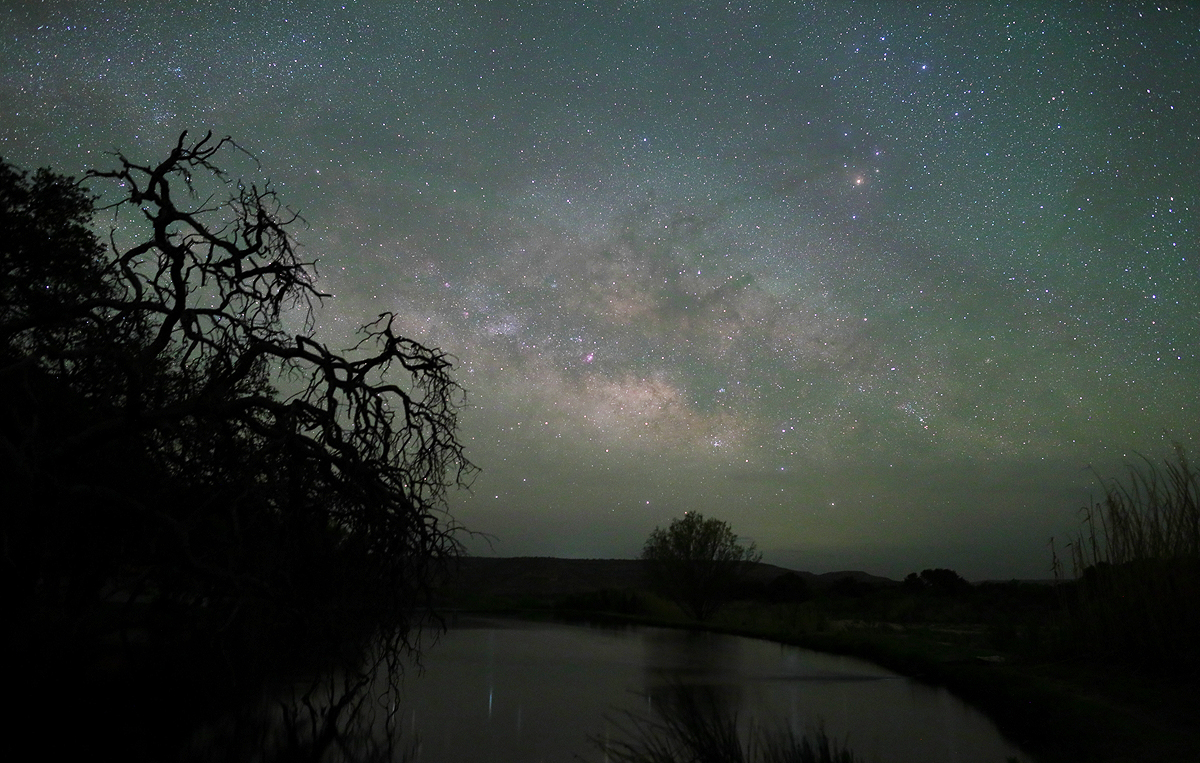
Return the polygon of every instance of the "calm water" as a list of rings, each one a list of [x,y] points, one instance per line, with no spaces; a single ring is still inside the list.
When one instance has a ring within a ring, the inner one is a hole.
[[[849,745],[864,761],[939,763],[1004,763],[1010,757],[1029,760],[1020,750],[1002,738],[988,719],[944,690],[931,688],[861,661],[745,638],[653,628],[610,629],[557,623],[532,623],[502,620],[462,619],[424,654],[424,673],[405,678],[401,720],[403,736],[418,735],[420,762],[495,761],[603,761],[603,753],[588,740],[620,733],[614,725],[627,710],[650,716],[656,699],[679,685],[711,688],[733,707],[744,727],[791,728],[801,732],[821,722],[834,739],[849,739]]]

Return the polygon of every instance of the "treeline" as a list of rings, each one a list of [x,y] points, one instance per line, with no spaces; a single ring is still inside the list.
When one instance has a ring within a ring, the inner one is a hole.
[[[827,630],[841,620],[864,626],[887,624],[900,626],[969,625],[980,630],[981,642],[1002,650],[1020,649],[1033,644],[1042,649],[1053,631],[1061,626],[1061,609],[1068,585],[1021,581],[969,583],[952,571],[941,569],[910,574],[903,582],[868,580],[851,575],[813,584],[794,572],[786,572],[766,581],[745,579],[736,586],[717,623],[735,622],[752,611],[756,622],[767,616],[781,627],[792,626],[801,630]],[[579,592],[559,597],[549,606],[561,612],[612,614],[634,617],[672,617],[671,604],[646,587]],[[506,604],[535,604],[513,601]]]
[[[1055,582],[987,582],[972,584],[950,569],[926,569],[895,582],[849,575],[819,584],[789,571],[769,580],[744,575],[727,592],[723,623],[753,623],[781,635],[827,630],[839,623],[862,627],[954,626],[957,640],[1027,659],[1071,659],[1123,665],[1158,676],[1196,681],[1200,678],[1200,488],[1200,472],[1192,466],[1184,449],[1176,444],[1174,457],[1159,464],[1147,459],[1129,467],[1124,478],[1103,481],[1104,500],[1083,509],[1083,529],[1051,560],[1056,574]],[[563,598],[557,605],[561,609],[661,618],[680,617],[667,600],[656,597],[649,580],[643,590],[602,591]]]

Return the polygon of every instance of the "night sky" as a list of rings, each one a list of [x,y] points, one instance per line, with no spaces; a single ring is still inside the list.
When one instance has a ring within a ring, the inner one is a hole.
[[[650,531],[689,509],[726,520],[775,564],[819,572],[854,568],[894,577],[928,567],[952,567],[970,579],[1050,576],[1049,538],[1072,530],[1100,475],[1114,476],[1138,453],[1161,459],[1174,439],[1195,450],[1200,429],[1200,198],[1200,10],[1194,4],[1000,3],[955,4],[618,2],[579,3],[271,2],[232,12],[228,3],[8,2],[0,13],[0,156],[23,167],[49,166],[70,174],[112,165],[111,150],[148,162],[163,157],[181,130],[233,135],[310,225],[294,229],[332,298],[318,314],[319,337],[345,348],[355,328],[384,310],[397,311],[409,336],[451,352],[469,398],[460,433],[480,472],[471,491],[451,495],[450,512],[467,527],[495,537],[466,538],[470,551],[506,556],[635,557]]]

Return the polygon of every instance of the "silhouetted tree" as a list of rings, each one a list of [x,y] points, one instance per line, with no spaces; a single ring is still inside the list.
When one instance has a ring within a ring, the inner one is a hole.
[[[927,589],[928,585],[917,572],[911,572],[905,578],[902,584],[905,591],[912,593],[919,593],[923,592]]]
[[[794,572],[789,571],[779,575],[768,583],[766,587],[766,593],[769,600],[775,602],[803,602],[813,598],[813,593],[806,580]]]
[[[972,585],[951,569],[924,569],[919,575],[915,572],[907,575],[903,582],[903,586],[906,591],[914,593],[932,593],[940,595],[956,595],[972,590]]]
[[[89,228],[97,199],[71,179],[43,169],[31,176],[0,161],[0,467],[9,506],[3,525],[5,584],[16,613],[9,639],[28,645],[52,633],[77,633],[96,612],[121,602],[146,601],[190,639],[197,631],[221,639],[271,626],[329,636],[348,621],[369,617],[405,638],[445,562],[458,553],[457,526],[444,510],[445,491],[468,480],[473,470],[455,433],[461,394],[446,354],[400,335],[393,314],[385,313],[363,327],[358,345],[344,354],[312,337],[312,308],[323,299],[287,228],[298,220],[269,186],[229,180],[215,162],[220,151],[241,150],[230,138],[189,141],[185,131],[162,162],[139,164],[118,153],[115,169],[90,171],[86,179],[111,185],[113,228],[106,247]],[[285,329],[285,317],[303,327],[296,334]]]
[[[652,582],[658,590],[675,602],[689,615],[700,621],[707,620],[720,608],[737,582],[761,557],[753,543],[743,547],[727,523],[716,519],[705,519],[699,512],[686,512],[683,517],[673,519],[667,529],[655,528],[643,547],[642,558],[647,561]]]
[[[926,569],[921,572],[920,578],[928,590],[941,595],[956,595],[971,590],[972,585],[953,570],[941,568]]]

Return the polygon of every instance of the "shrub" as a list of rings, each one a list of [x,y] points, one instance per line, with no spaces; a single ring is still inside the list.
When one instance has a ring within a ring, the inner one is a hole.
[[[1197,642],[1200,626],[1200,538],[1200,474],[1189,463],[1184,449],[1176,444],[1174,460],[1166,460],[1161,468],[1143,457],[1142,464],[1128,467],[1126,479],[1106,482],[1104,501],[1082,509],[1083,529],[1067,548],[1076,582],[1067,598],[1068,634],[1074,645],[1094,654],[1142,664],[1147,667],[1200,674],[1200,650]],[[1062,566],[1055,555],[1056,576],[1062,577]]]

